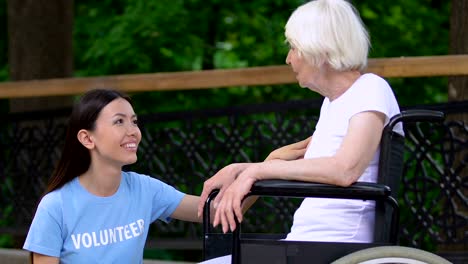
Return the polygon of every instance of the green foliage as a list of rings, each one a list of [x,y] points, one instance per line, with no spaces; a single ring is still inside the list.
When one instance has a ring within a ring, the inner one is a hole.
[[[149,1],[95,1],[85,2],[81,1],[76,3],[75,52],[77,74],[82,76],[122,74],[161,71],[191,70],[192,66],[188,59],[194,56],[192,48],[199,51],[201,44],[199,38],[195,35],[187,34],[189,22],[187,10],[182,6],[184,1],[171,0]]]
[[[88,76],[156,72],[195,70],[217,68],[234,68],[251,66],[283,64],[288,49],[284,46],[283,26],[290,13],[301,1],[232,1],[224,2],[212,0],[172,1],[165,0],[151,2],[122,0],[120,1],[81,1],[76,3],[75,27],[74,38],[76,76]],[[133,96],[139,113],[213,107],[237,104],[265,102],[273,100],[280,101],[290,98],[304,98],[297,95],[296,85],[272,87],[237,87],[196,91],[138,93]],[[310,93],[301,92],[307,96],[317,96]]]
[[[421,56],[442,55],[448,54],[449,40],[449,25],[450,1],[440,1],[422,0],[414,1],[397,0],[393,1],[354,1],[364,22],[368,27],[371,36],[372,48],[370,54],[370,58],[387,57]],[[447,91],[447,78],[432,78],[394,78],[389,80],[401,105],[410,105],[441,102],[446,102],[448,98]]]
[[[4,234],[0,235],[0,248],[9,248],[13,247],[14,241],[13,243],[13,239],[11,235],[7,235]]]
[[[108,1],[76,1],[74,41],[76,76],[87,76],[194,70],[218,68],[233,68],[283,64],[287,51],[284,41],[284,25],[292,11],[305,1],[267,0],[244,1],[192,0],[162,0],[158,1],[128,0]],[[408,1],[373,1],[367,0],[354,2],[370,32],[373,46],[369,57],[389,57],[439,55],[448,53],[449,1],[430,1],[426,0]],[[139,112],[169,111],[298,99],[318,96],[293,84],[261,87],[238,87],[194,91],[154,92],[139,93],[134,96]],[[396,78],[389,80],[402,105],[447,101],[447,78]]]
[[[284,44],[284,25],[292,11],[305,0],[255,0],[251,1],[187,0],[163,0],[155,1],[133,0],[107,0],[97,1],[83,0],[74,2],[74,67],[76,76],[95,76],[139,73],[185,71],[218,68],[233,68],[284,64],[287,48]],[[407,1],[403,0],[387,1],[360,0],[353,2],[368,27],[372,41],[371,58],[386,57],[442,55],[448,53],[450,1],[424,0]],[[239,87],[194,91],[138,93],[134,99],[144,112],[178,110],[275,101],[283,101],[318,96],[306,90],[300,89],[296,84],[260,87]],[[399,100],[404,105],[447,101],[447,78],[396,78],[389,80]],[[7,50],[8,46],[6,10],[6,0],[0,7],[0,24],[5,30],[0,33],[0,80],[8,80]],[[1,109],[8,109],[8,103],[4,99],[0,103]]]
[[[448,35],[450,7],[448,1],[438,1],[422,0],[414,1],[396,0],[394,1],[355,1],[356,7],[360,12],[363,20],[369,29],[373,46],[370,56],[375,57],[425,56],[432,55],[443,55],[448,53],[448,47],[449,39]]]
[[[11,217],[7,217],[11,215],[13,209],[13,205],[8,205],[1,209],[3,210],[2,211],[3,215],[8,216],[0,220],[0,227],[8,226],[12,226],[13,225],[13,221],[11,221]],[[0,248],[9,248],[13,247],[14,241],[12,235],[6,234],[0,234]],[[1,187],[3,187],[1,189],[5,188],[5,186],[0,186]]]

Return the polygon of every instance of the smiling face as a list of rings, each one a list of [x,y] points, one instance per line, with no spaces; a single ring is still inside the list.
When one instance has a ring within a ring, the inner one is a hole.
[[[90,150],[92,163],[106,163],[118,166],[122,166],[134,163],[137,161],[136,151],[141,140],[141,132],[138,126],[136,115],[130,103],[122,97],[114,100],[104,107],[100,113],[95,123],[95,129],[88,132],[89,140],[90,144],[86,147]]]

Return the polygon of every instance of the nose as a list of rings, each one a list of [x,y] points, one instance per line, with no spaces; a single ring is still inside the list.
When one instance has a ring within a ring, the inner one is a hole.
[[[127,126],[127,133],[128,135],[132,135],[132,136],[136,135],[140,133],[140,129],[139,128],[136,124],[132,123],[131,122],[129,126]]]
[[[290,62],[291,59],[290,57],[291,51],[292,50],[289,50],[287,55],[286,59],[285,63],[286,61],[286,64],[290,65],[291,64],[291,60]]]

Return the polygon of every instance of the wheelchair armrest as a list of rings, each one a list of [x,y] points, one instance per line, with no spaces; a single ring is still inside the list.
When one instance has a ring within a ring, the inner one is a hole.
[[[390,196],[391,191],[388,186],[381,184],[366,182],[357,182],[348,187],[343,187],[327,184],[297,181],[277,180],[264,180],[260,181],[257,181],[252,187],[248,196],[252,195],[269,196],[298,197],[336,198],[372,200],[386,199],[386,197]]]
[[[254,195],[263,196],[301,197],[332,198],[371,200],[391,200],[391,190],[388,186],[381,184],[366,182],[357,182],[348,187],[343,187],[327,184],[308,182],[280,180],[263,180],[255,182],[250,191],[244,198]],[[210,219],[210,204],[219,192],[219,190],[215,189],[210,194],[205,202],[204,211],[204,219]],[[205,232],[210,232],[209,221],[204,221],[203,226]],[[391,206],[397,206],[396,202],[392,202],[396,205]]]
[[[366,182],[357,182],[347,187],[343,187],[327,184],[296,181],[278,180],[264,180],[255,182],[250,191],[245,197],[254,195],[263,196],[301,197],[331,198],[346,199],[375,200],[376,201],[383,201],[389,203],[393,208],[393,210],[391,230],[398,230],[397,220],[399,216],[398,208],[398,204],[394,198],[390,196],[391,192],[390,187],[381,184]],[[232,263],[239,263],[240,241],[240,224],[236,218],[237,227],[233,232],[232,257],[233,255]],[[396,235],[392,235],[390,239],[391,243],[396,243],[397,239]]]
[[[440,111],[421,109],[409,109],[411,110],[406,110],[394,116],[390,119],[388,125],[385,127],[391,131],[395,125],[400,122],[419,122],[423,121],[434,122],[443,122],[445,118],[445,114]]]
[[[244,198],[254,195],[263,196],[301,197],[334,198],[349,199],[372,200],[378,200],[387,202],[394,208],[393,223],[397,223],[399,217],[398,208],[398,204],[394,198],[390,196],[391,192],[390,187],[381,184],[366,182],[357,182],[347,187],[343,187],[327,184],[297,181],[277,180],[264,180],[255,182],[248,194]],[[210,204],[214,197],[218,194],[219,190],[213,190],[210,194],[205,202],[204,212],[203,231],[205,236],[204,251],[208,248],[207,241],[211,234],[209,223],[206,219],[210,219]],[[233,232],[233,243],[232,254],[238,256],[239,248],[238,248],[240,236],[240,226],[237,221],[238,227]],[[396,234],[389,239],[394,243],[397,241]],[[391,230],[397,230],[397,224],[392,224]]]

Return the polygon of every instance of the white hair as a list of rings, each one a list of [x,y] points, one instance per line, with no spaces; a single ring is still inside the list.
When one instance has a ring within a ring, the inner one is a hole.
[[[299,52],[299,56],[303,56],[307,62],[314,66],[319,66],[323,63],[327,63],[334,69],[339,71],[354,70],[362,71],[366,68],[368,52],[370,46],[369,35],[356,9],[348,2],[344,0],[313,0],[297,8],[290,17],[285,27],[285,31],[286,41]]]

